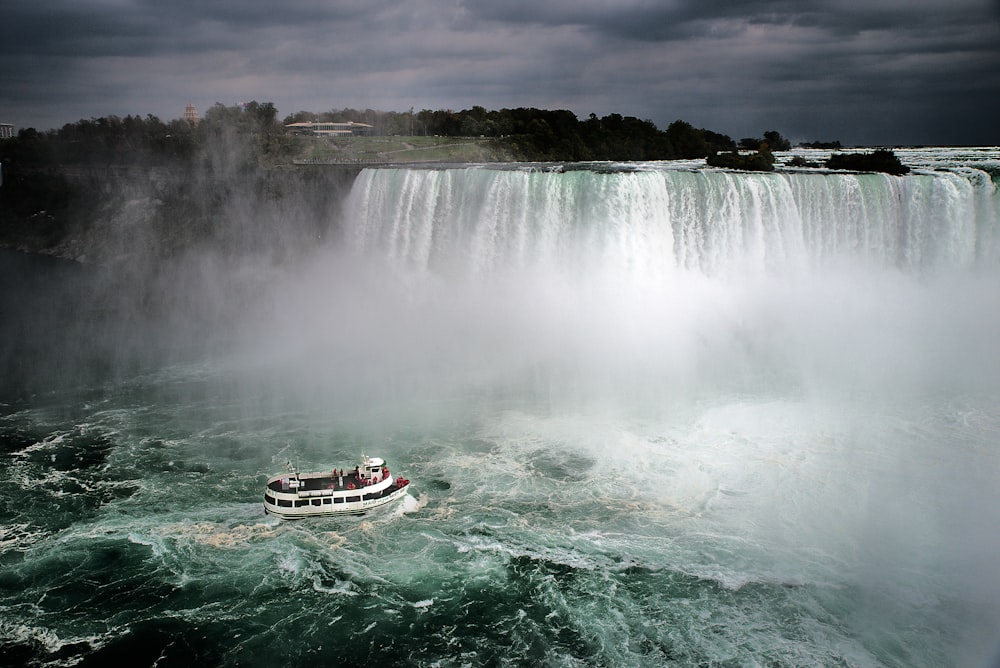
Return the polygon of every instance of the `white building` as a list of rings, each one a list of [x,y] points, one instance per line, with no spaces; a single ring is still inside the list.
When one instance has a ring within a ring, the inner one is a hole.
[[[194,125],[198,125],[200,119],[197,111],[193,103],[189,103],[185,106],[185,110],[182,119]]]
[[[309,134],[323,136],[341,136],[364,135],[370,134],[373,127],[372,125],[350,121],[351,122],[303,122],[288,124],[283,127],[297,134]]]
[[[13,130],[14,128],[13,124],[0,123],[0,139],[13,138],[14,134]]]

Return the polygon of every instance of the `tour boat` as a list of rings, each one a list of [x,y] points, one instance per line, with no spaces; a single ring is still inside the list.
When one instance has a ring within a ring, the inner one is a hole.
[[[288,472],[270,477],[267,481],[264,496],[264,512],[286,519],[352,514],[360,514],[402,498],[407,492],[408,480],[392,476],[385,461],[381,458],[362,456],[361,464],[348,471],[335,469],[328,471],[300,473],[289,464]]]

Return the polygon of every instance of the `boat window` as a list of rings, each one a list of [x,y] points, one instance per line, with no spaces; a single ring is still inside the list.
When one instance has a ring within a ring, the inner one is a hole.
[[[311,502],[313,506],[320,506],[322,503],[322,499],[313,499]]]
[[[361,496],[350,496],[346,498],[347,502],[357,502],[361,500]]]
[[[278,506],[285,507],[292,507],[292,501],[290,500],[282,499],[278,499],[277,502]]]
[[[324,499],[323,500],[323,504],[326,505],[330,505],[332,502],[330,498],[326,498]]]
[[[303,507],[309,505],[309,500],[296,500],[295,503],[295,507]]]
[[[273,505],[274,501],[267,495],[265,493],[264,498],[264,503]]]
[[[342,503],[344,502],[344,498],[342,497],[337,497],[335,498],[334,499],[334,503]]]

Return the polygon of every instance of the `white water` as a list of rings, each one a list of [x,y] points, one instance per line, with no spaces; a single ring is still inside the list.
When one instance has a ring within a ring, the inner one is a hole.
[[[1000,372],[994,341],[1000,325],[994,306],[998,282],[998,197],[988,175],[976,170],[928,172],[907,176],[797,173],[737,174],[718,171],[650,168],[625,172],[464,169],[442,170],[371,170],[361,174],[348,203],[350,245],[367,260],[368,273],[326,279],[321,269],[315,283],[351,282],[354,302],[337,313],[347,323],[379,321],[378,331],[368,332],[360,351],[438,380],[453,375],[458,383],[531,378],[552,384],[557,398],[576,389],[594,390],[613,401],[634,388],[692,395],[699,389],[741,391],[769,384],[826,391],[872,392],[888,396],[960,385],[993,387]]]
[[[651,168],[645,171],[598,173],[585,170],[555,173],[525,169],[371,170],[361,174],[349,200],[354,243],[361,249],[376,249],[417,270],[475,275],[538,268],[583,273],[597,270],[653,283],[671,279],[682,268],[710,276],[747,277],[766,273],[822,270],[843,262],[878,268],[896,268],[904,272],[995,267],[997,256],[997,200],[994,186],[986,173],[927,172],[901,178],[878,174],[742,173]]]

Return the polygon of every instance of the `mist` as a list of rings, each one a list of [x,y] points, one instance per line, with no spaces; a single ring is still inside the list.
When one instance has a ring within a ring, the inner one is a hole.
[[[96,268],[75,270],[86,279],[70,279],[6,306],[19,311],[36,349],[58,351],[63,381],[83,372],[94,355],[128,372],[169,361],[213,359],[262,373],[260,381],[307,387],[313,400],[329,395],[438,399],[501,391],[542,393],[555,402],[589,399],[628,406],[694,398],[722,391],[891,396],[996,391],[1000,365],[995,350],[1000,321],[991,301],[997,290],[994,205],[972,189],[959,193],[945,176],[923,177],[906,193],[911,241],[899,235],[899,211],[875,188],[856,189],[850,180],[881,177],[794,176],[781,180],[679,172],[549,174],[486,170],[387,170],[364,173],[348,197],[343,173],[248,173],[235,158],[204,173],[121,183],[108,197],[107,214],[82,243],[83,255],[100,259]]]
[[[479,389],[509,387],[547,393],[553,401],[583,397],[656,403],[661,396],[696,397],[702,393],[766,391],[909,397],[942,392],[994,391],[999,373],[994,349],[1000,318],[990,304],[998,286],[995,257],[976,257],[984,244],[973,235],[970,249],[956,246],[946,257],[925,236],[935,233],[936,217],[918,210],[913,219],[930,221],[910,248],[874,227],[879,210],[842,232],[809,238],[853,206],[849,201],[817,220],[804,220],[803,207],[786,191],[755,201],[753,191],[743,191],[746,204],[719,206],[734,232],[719,226],[717,208],[690,206],[684,192],[671,192],[659,174],[599,176],[584,190],[577,176],[470,172],[439,173],[410,170],[404,182],[367,180],[356,186],[346,205],[340,236],[319,245],[297,265],[267,268],[245,316],[257,319],[240,333],[253,359],[273,362],[275,372],[330,388],[366,386],[372,392],[450,397]],[[780,219],[761,227],[760,237],[736,229],[746,223],[740,207]],[[602,205],[592,206],[571,197],[578,189]],[[595,188],[620,189],[616,197],[595,192]],[[243,268],[247,277],[261,276],[261,268]],[[920,190],[912,207],[928,206]]]

